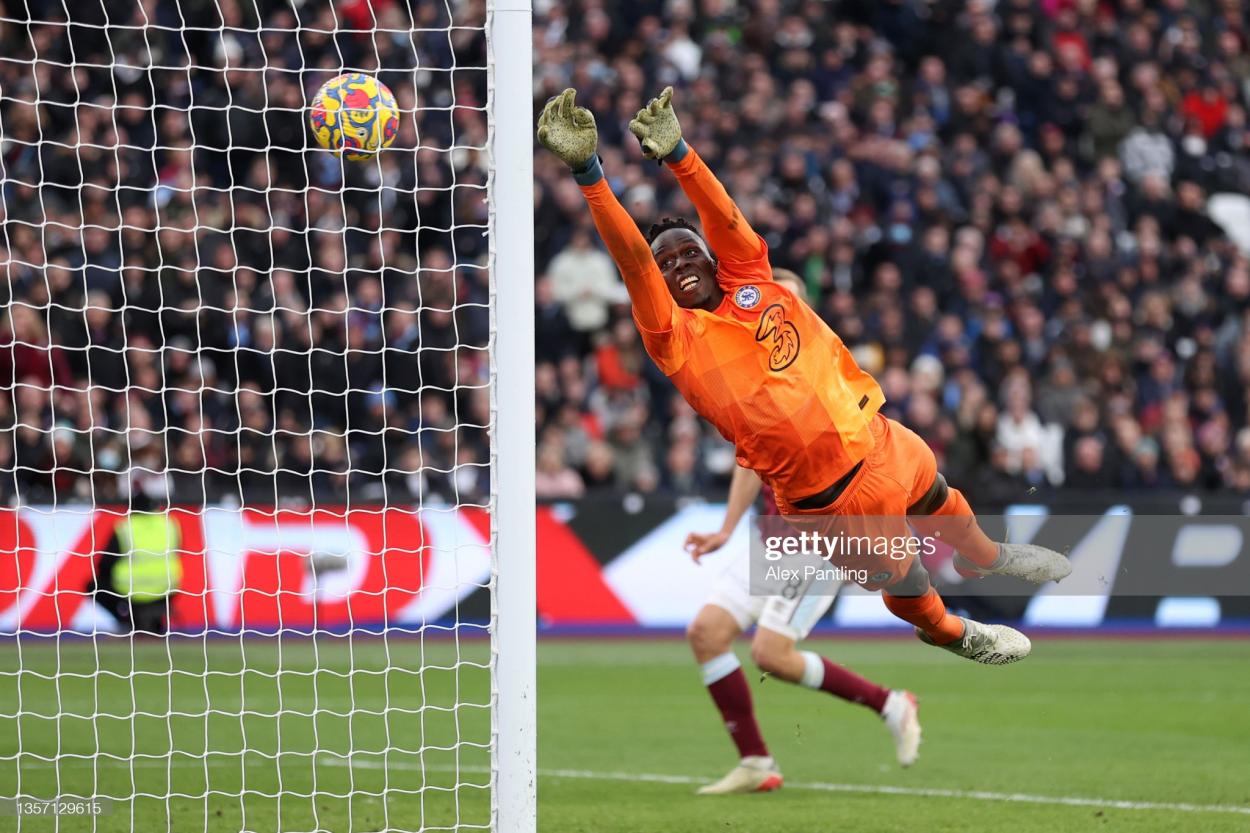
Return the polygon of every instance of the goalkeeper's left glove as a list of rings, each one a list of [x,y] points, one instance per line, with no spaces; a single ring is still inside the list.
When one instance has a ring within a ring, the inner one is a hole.
[[[682,144],[682,131],[675,112],[671,105],[673,88],[668,86],[645,106],[629,124],[629,129],[640,141],[644,155],[649,159],[663,160]]]

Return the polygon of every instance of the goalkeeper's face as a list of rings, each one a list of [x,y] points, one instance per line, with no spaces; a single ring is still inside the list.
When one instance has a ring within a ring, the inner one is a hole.
[[[723,293],[716,281],[716,263],[703,239],[688,229],[677,228],[668,230],[657,236],[651,245],[652,253],[673,298],[682,308],[699,308],[711,311],[720,305]]]

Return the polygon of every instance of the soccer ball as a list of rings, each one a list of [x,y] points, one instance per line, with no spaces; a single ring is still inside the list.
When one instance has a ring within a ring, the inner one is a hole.
[[[320,89],[312,102],[309,121],[318,143],[324,148],[353,161],[369,160],[378,150],[390,146],[399,131],[399,111],[393,94],[385,85],[375,78],[362,73],[347,73],[327,81]]]

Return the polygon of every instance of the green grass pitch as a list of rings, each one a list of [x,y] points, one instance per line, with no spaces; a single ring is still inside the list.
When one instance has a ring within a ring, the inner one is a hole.
[[[1048,639],[1042,635],[1028,661],[1006,668],[979,667],[906,640],[813,640],[809,645],[885,684],[912,688],[920,696],[925,735],[918,764],[906,772],[895,767],[886,730],[868,711],[771,680],[754,685],[762,726],[789,784],[777,794],[725,798],[696,798],[696,784],[721,775],[734,755],[682,643],[672,640],[545,641],[540,647],[539,829],[545,833],[715,833],[783,831],[1245,831],[1250,825],[1250,643],[1244,640]],[[0,831],[283,831],[476,830],[488,826],[489,685],[486,642],[396,637],[249,639],[159,642],[25,640],[0,644],[0,794],[139,796],[114,803],[111,815],[92,820],[0,817]]]

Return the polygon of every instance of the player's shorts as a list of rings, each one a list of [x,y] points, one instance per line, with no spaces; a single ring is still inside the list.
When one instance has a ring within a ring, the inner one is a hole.
[[[936,456],[921,437],[905,426],[878,413],[870,424],[875,446],[842,494],[828,507],[800,511],[782,500],[778,501],[781,513],[802,529],[801,516],[826,516],[814,529],[824,535],[844,534],[886,539],[912,536],[906,517],[908,509],[929,491],[937,475]],[[870,590],[886,588],[905,577],[915,557],[874,557],[832,561],[845,567],[866,570],[867,580],[858,583]]]
[[[797,641],[805,639],[831,606],[842,583],[837,581],[823,581],[816,578],[792,580],[781,587],[778,595],[751,595],[748,557],[743,553],[735,556],[731,564],[719,577],[707,602],[726,610],[733,617],[742,631],[748,631],[753,624]]]

